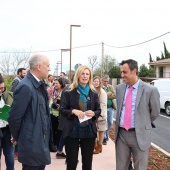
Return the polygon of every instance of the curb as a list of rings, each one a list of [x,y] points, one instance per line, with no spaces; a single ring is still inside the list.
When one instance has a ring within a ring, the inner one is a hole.
[[[170,153],[169,153],[161,148],[155,144],[151,142],[151,146],[155,147],[157,149],[162,152],[169,157],[170,157]]]

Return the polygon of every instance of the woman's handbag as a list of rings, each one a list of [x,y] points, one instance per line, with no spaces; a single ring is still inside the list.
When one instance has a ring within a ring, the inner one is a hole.
[[[97,122],[97,130],[99,131],[103,131],[107,130],[107,121],[105,117],[103,116],[99,116],[103,118],[102,119],[98,121]]]

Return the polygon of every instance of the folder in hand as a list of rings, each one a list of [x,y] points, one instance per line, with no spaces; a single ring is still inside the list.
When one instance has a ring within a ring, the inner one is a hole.
[[[10,106],[5,104],[1,109],[0,107],[0,119],[4,120],[8,122],[8,113],[11,107]]]

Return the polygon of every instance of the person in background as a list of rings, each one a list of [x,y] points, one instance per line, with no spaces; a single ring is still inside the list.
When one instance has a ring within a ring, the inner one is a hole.
[[[107,121],[106,123],[107,119],[107,96],[106,92],[102,89],[102,85],[100,77],[96,76],[93,79],[93,84],[98,94],[100,103],[101,110],[101,114],[98,119],[97,121],[97,125],[98,135],[97,141],[95,141],[95,145],[94,149],[95,149],[93,153],[96,154],[100,154],[98,153],[102,152],[102,144],[104,137],[104,131],[107,130]]]
[[[61,78],[67,78],[65,72],[61,72],[60,75]]]
[[[0,131],[2,132],[1,135],[0,155],[1,158],[2,153],[2,149],[5,157],[6,169],[7,170],[14,170],[14,150],[13,143],[11,141],[12,140],[11,135],[10,129],[7,121],[0,119]],[[13,101],[13,93],[9,91],[6,91],[5,82],[3,77],[1,75],[0,78],[0,112],[4,105],[6,104],[11,106],[11,105]],[[16,143],[16,142],[14,143],[15,145]],[[1,166],[0,168],[1,170]]]
[[[86,66],[80,66],[77,70],[75,74],[73,83],[70,85],[70,89],[64,92],[62,101],[60,111],[63,116],[67,117],[67,121],[63,130],[63,135],[65,142],[66,155],[67,165],[67,170],[75,170],[77,166],[78,158],[79,145],[81,146],[82,164],[82,170],[92,170],[92,163],[94,146],[94,142],[97,135],[96,121],[101,113],[99,99],[97,93],[96,93],[92,84],[92,72],[90,68]],[[87,116],[88,120],[82,120]],[[80,122],[81,119],[83,122]]]
[[[54,86],[53,85],[53,76],[50,74],[48,74],[48,76],[46,80],[46,83],[48,87]]]
[[[60,116],[59,119],[59,124],[58,128],[60,131],[64,131],[63,130],[67,122],[67,117],[66,117],[61,114],[58,116]],[[64,88],[62,92],[60,103],[62,103],[63,95],[64,97],[64,92],[69,89],[70,85],[71,84],[67,84],[67,82],[65,82],[66,86]],[[73,73],[71,80],[71,83],[73,83],[74,75]],[[65,160],[65,164],[67,164],[67,160]],[[79,162],[79,160],[76,161]]]
[[[66,86],[67,85],[71,83],[70,82],[68,78],[68,76],[67,78],[65,72],[61,72],[60,75],[60,77],[64,79],[65,81]]]
[[[160,96],[158,91],[156,87],[150,85],[144,82],[138,78],[138,64],[135,60],[129,59],[123,61],[120,63],[121,67],[121,76],[124,82],[116,87],[116,94],[117,108],[116,123],[115,136],[116,158],[116,170],[124,170],[128,168],[130,162],[131,154],[133,155],[134,167],[135,170],[148,170],[148,150],[151,144],[151,131],[152,127],[151,125],[158,116],[160,112]]]
[[[102,79],[103,89],[106,91],[107,95],[107,129],[104,133],[104,136],[103,145],[107,145],[107,141],[109,140],[108,135],[108,133],[113,123],[114,111],[115,109],[116,111],[116,107],[114,103],[114,99],[116,98],[116,93],[113,86],[109,84],[109,79],[110,79],[108,75],[104,75]]]
[[[12,82],[10,91],[13,92],[14,92],[15,89],[19,82],[25,77],[27,73],[25,68],[19,68],[17,71],[17,75]]]
[[[65,86],[65,82],[63,78],[58,78],[60,79],[55,79],[54,82],[55,84],[51,102],[51,112],[52,110],[51,119],[52,123],[53,137],[54,144],[57,146],[57,151],[56,158],[61,159],[65,159],[66,157],[66,156],[63,151],[64,144],[64,140],[62,135],[62,131],[58,129],[59,119],[59,114],[60,104],[62,92]]]
[[[9,124],[12,135],[14,140],[18,142],[18,161],[22,163],[22,170],[44,170],[46,165],[51,164],[50,149],[49,151],[51,136],[51,123],[48,96],[45,83],[43,79],[47,77],[50,70],[50,65],[48,57],[44,55],[40,54],[34,54],[29,61],[30,70],[27,74],[25,78],[19,83],[14,92],[14,100],[12,104],[8,119]]]
[[[47,86],[47,90],[48,94],[49,102],[51,101],[54,90],[54,83],[53,76],[50,74],[49,73],[46,81]]]
[[[16,87],[19,83],[26,75],[27,73],[25,68],[19,68],[17,71],[17,75],[13,80],[11,86],[11,90],[9,91],[13,92],[14,92],[14,91]],[[15,159],[18,159],[18,147],[16,144],[15,149],[14,155]]]

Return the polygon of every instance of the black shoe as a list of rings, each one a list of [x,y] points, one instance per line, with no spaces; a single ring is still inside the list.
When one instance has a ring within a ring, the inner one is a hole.
[[[62,152],[61,154],[59,153],[56,154],[56,158],[59,159],[66,159],[66,155]]]
[[[109,137],[107,135],[106,141],[109,141]]]
[[[132,165],[132,161],[131,160],[128,168],[128,170],[134,170]]]
[[[105,139],[103,139],[103,145],[107,145],[107,140]]]

